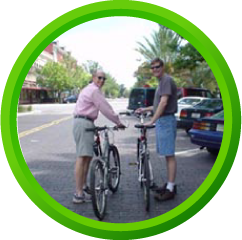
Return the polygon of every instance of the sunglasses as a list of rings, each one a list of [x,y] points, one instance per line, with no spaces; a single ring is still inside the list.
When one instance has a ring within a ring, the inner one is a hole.
[[[104,77],[99,76],[97,77],[100,81],[101,80],[105,81],[107,79]]]
[[[162,66],[160,65],[155,66],[151,67],[152,70],[157,69],[158,69]]]

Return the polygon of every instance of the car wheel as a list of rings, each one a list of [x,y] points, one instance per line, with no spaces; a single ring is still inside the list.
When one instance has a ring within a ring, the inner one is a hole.
[[[188,135],[191,128],[187,128],[189,129],[185,129],[185,130]]]
[[[209,148],[207,148],[207,151],[211,154],[217,156],[219,152],[219,149]]]

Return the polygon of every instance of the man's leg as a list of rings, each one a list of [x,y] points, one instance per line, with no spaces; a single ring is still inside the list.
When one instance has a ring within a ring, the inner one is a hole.
[[[90,163],[92,159],[93,158],[87,157],[85,161],[84,162],[84,168],[83,181],[84,185],[83,183],[83,187],[86,187],[87,185],[87,178],[89,169]]]
[[[81,196],[83,192],[83,187],[86,182],[86,181],[88,170],[89,165],[92,158],[90,157],[78,157],[76,161],[75,175],[76,181],[76,194],[79,196]]]
[[[177,163],[175,157],[176,156],[166,156],[167,170],[168,182],[166,188],[170,190],[172,192],[174,191],[175,183],[176,174],[177,168]]]
[[[169,200],[174,198],[176,193],[176,188],[175,181],[176,175],[177,163],[175,157],[176,156],[166,156],[167,168],[167,175],[168,181],[164,186],[157,190],[157,194],[155,195],[155,199],[159,201],[164,201]]]

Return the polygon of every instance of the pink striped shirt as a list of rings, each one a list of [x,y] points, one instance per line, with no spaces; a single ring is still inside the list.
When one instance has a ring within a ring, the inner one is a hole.
[[[111,121],[117,124],[117,125],[121,124],[118,116],[114,111],[110,104],[107,101],[98,86],[95,85],[95,83],[92,83],[88,85],[80,92],[74,112],[74,115],[83,115],[95,120],[97,119],[99,111],[106,117]]]

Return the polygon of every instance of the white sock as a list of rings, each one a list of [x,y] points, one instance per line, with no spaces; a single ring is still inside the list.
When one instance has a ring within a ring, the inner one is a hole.
[[[166,188],[167,189],[171,191],[172,192],[174,188],[175,184],[176,183],[170,182],[168,182]]]

